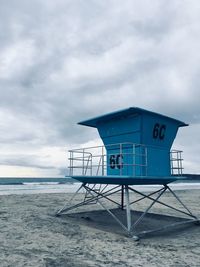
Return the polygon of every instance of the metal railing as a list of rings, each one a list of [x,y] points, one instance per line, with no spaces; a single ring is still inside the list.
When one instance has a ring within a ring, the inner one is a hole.
[[[148,158],[148,147],[142,144],[124,143],[120,143],[116,144],[111,144],[104,146],[96,146],[92,147],[69,150],[69,176],[75,176],[77,175],[82,176],[97,176],[116,175],[123,176],[127,175],[138,176],[147,176]],[[183,166],[182,165],[182,151],[176,150],[171,150],[170,153],[171,175],[182,175]]]
[[[104,176],[114,173],[121,176],[126,174],[127,170],[133,175],[138,176],[136,174],[146,176],[147,174],[147,150],[146,146],[138,144],[128,143],[121,143],[117,144],[112,144],[104,146],[98,146],[85,148],[75,149],[69,151],[69,164],[70,162],[69,171],[70,176],[80,175],[84,176],[88,175],[93,176]]]
[[[182,153],[183,151],[176,150],[172,150],[170,151],[170,155],[171,171],[171,175],[179,175],[181,176],[183,172],[183,164]]]

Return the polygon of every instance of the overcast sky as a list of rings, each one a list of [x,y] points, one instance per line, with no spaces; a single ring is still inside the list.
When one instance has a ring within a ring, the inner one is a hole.
[[[184,161],[185,173],[200,173],[200,144],[199,140],[200,128],[200,0],[194,0],[87,0],[36,0],[32,1],[22,0],[1,0],[0,17],[0,170],[0,176],[62,176],[66,175],[67,159],[67,149],[98,143],[99,136],[95,129],[76,125],[77,122],[101,114],[133,106],[149,109],[181,120],[191,125],[180,129],[173,148],[184,149]]]

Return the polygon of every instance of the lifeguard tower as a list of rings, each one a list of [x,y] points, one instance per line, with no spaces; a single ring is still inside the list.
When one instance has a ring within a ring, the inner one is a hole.
[[[171,150],[172,145],[177,133],[179,127],[189,126],[181,121],[150,111],[135,107],[125,109],[80,122],[78,124],[97,128],[100,136],[103,142],[102,146],[70,150],[69,160],[70,164],[69,168],[70,174],[69,176],[83,183],[73,196],[72,200],[81,189],[85,189],[85,196],[83,201],[75,205],[67,204],[56,213],[60,215],[80,206],[97,203],[111,215],[121,226],[127,233],[137,239],[144,234],[155,231],[162,230],[162,227],[157,229],[138,232],[137,228],[145,216],[155,204],[160,204],[175,211],[187,216],[183,221],[167,225],[163,228],[199,221],[186,206],[169,186],[170,183],[180,179],[185,179],[182,175],[182,159],[181,155],[182,151],[175,150]],[[136,203],[145,199],[151,200],[150,204],[137,220],[133,222],[131,214],[131,206]],[[102,200],[106,200],[111,202],[126,213],[126,223],[124,224],[111,209],[108,209]],[[184,210],[175,207],[163,202],[160,199],[166,191],[171,193]],[[136,185],[160,185],[160,188],[150,193],[143,193],[135,188]],[[130,201],[130,192],[133,192],[140,196],[137,200]],[[110,197],[117,193],[119,201],[114,200]]]

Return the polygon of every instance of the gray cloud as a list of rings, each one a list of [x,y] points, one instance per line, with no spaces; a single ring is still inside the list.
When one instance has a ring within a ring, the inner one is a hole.
[[[45,166],[44,164],[40,164],[36,162],[36,156],[25,155],[23,156],[13,157],[13,155],[9,155],[9,158],[5,158],[1,159],[1,161],[0,165],[16,166],[36,168],[45,169],[54,169],[54,167],[50,166]]]
[[[198,88],[199,82],[199,55],[198,51],[200,43],[199,31],[200,5],[198,1],[155,1],[150,4],[147,0],[139,1],[101,1],[97,0],[85,1],[78,0],[72,1],[38,1],[31,2],[14,0],[2,3],[0,13],[0,142],[3,148],[1,158],[7,150],[11,151],[11,145],[19,155],[21,149],[30,154],[33,149],[39,149],[51,146],[61,148],[65,146],[81,145],[98,137],[97,132],[93,129],[77,126],[76,122],[104,113],[131,106],[138,106],[159,112],[199,126],[200,122],[200,111],[199,104],[200,92]],[[188,138],[183,133],[186,149],[189,154],[188,163],[193,157],[188,147],[197,147],[198,140],[191,140],[188,145]],[[198,163],[188,165],[188,171],[198,171]],[[196,136],[192,126],[187,132],[190,137]],[[26,166],[32,160],[27,157],[27,162],[21,161]],[[15,161],[10,161],[10,165],[15,165]],[[42,160],[44,155],[38,155]]]

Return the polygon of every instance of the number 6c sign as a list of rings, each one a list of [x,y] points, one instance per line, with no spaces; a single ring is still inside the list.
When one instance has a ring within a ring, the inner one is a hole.
[[[110,168],[112,169],[116,169],[116,168],[120,169],[123,168],[123,164],[122,159],[123,161],[123,155],[119,154],[117,155],[110,155],[110,160],[109,158],[110,164]]]
[[[163,140],[165,137],[166,125],[157,123],[155,123],[153,130],[153,137],[154,139],[158,139]]]

